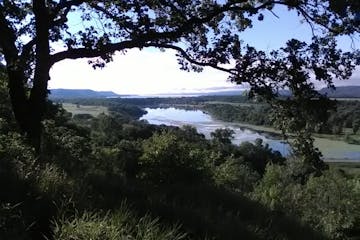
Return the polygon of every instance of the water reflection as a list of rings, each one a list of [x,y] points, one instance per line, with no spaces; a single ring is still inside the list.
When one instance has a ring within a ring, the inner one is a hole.
[[[178,126],[189,125],[193,126],[197,128],[198,132],[204,134],[206,138],[210,138],[210,133],[214,131],[219,128],[228,128],[233,129],[235,133],[233,143],[235,144],[239,144],[246,141],[253,142],[259,138],[263,140],[263,142],[268,144],[272,149],[280,152],[283,156],[289,155],[290,151],[290,147],[285,143],[279,140],[270,138],[254,131],[247,129],[237,127],[231,123],[223,122],[212,119],[211,116],[199,110],[188,110],[172,108],[157,108],[155,109],[147,108],[145,109],[148,113],[143,116],[140,120],[147,120],[151,124],[161,125],[162,124],[167,125]]]
[[[199,132],[205,135],[205,137],[210,138],[210,133],[219,128],[225,128],[227,127],[234,130],[235,134],[233,142],[235,144],[239,144],[245,141],[254,142],[257,138],[261,138],[263,142],[268,144],[274,150],[279,151],[282,155],[287,156],[290,154],[290,146],[278,139],[273,139],[269,136],[247,129],[237,127],[236,124],[227,122],[218,121],[211,118],[211,116],[199,110],[187,110],[172,108],[160,108],[154,109],[146,108],[147,114],[141,118],[152,124],[160,125],[160,124],[177,126],[190,125],[196,127]],[[349,144],[342,141],[333,140],[322,138],[315,138],[315,146],[321,150],[324,160],[329,161],[351,161],[360,162],[360,145]]]

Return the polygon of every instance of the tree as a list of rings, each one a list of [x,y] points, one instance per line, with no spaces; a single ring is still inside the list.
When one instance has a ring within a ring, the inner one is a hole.
[[[359,119],[355,119],[354,121],[353,119],[352,125],[353,133],[355,134],[359,131],[360,127],[360,120]]]
[[[294,94],[294,105],[306,99],[309,103],[318,101],[312,85],[309,81],[311,74],[315,75],[316,80],[322,81],[331,86],[334,77],[345,79],[349,77],[356,64],[354,60],[357,53],[343,53],[336,48],[335,37],[339,35],[349,35],[359,33],[358,0],[337,1],[333,0],[226,0],[222,1],[202,0],[119,0],[115,1],[83,0],[3,0],[0,4],[0,57],[5,59],[8,78],[8,85],[15,117],[21,129],[32,141],[35,147],[40,151],[41,123],[45,110],[50,67],[56,63],[65,59],[90,58],[89,62],[95,67],[102,67],[111,60],[115,51],[126,51],[127,49],[153,47],[161,49],[172,49],[176,51],[181,69],[199,71],[206,65],[228,73],[230,80],[239,83],[248,82],[252,88],[252,93],[260,94],[268,100],[274,99],[279,89],[288,87]],[[264,20],[263,11],[270,11],[279,5],[286,6],[290,11],[295,11],[312,27],[314,35],[313,41],[310,45],[293,39],[283,48],[268,55],[242,43],[239,34],[252,26],[253,19]],[[71,17],[80,17],[83,22],[83,29],[75,29],[69,24]],[[235,59],[235,67],[225,68],[223,64],[228,64]]]
[[[226,129],[217,129],[213,132],[210,133],[211,136],[214,142],[222,144],[231,144],[231,140],[234,139],[234,134],[235,134],[234,130],[233,130],[229,128],[224,128]]]
[[[205,162],[204,151],[194,144],[189,143],[173,132],[168,132],[164,131],[160,133],[156,133],[151,137],[143,142],[143,153],[139,160],[139,167],[138,178],[150,181],[156,184],[193,183],[201,182],[207,174],[207,167]]]

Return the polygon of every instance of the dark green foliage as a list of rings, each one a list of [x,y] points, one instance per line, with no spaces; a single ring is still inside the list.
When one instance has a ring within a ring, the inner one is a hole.
[[[339,239],[346,239],[349,237],[358,237],[359,231],[360,211],[359,196],[360,198],[359,185],[359,180],[346,177],[342,173],[333,170],[329,171],[325,171],[323,175],[319,177],[312,176],[303,186],[296,176],[301,168],[297,163],[290,163],[286,166],[281,166],[269,165],[263,178],[255,189],[253,196],[265,205],[282,212],[286,214],[295,214],[300,217],[303,221],[309,223],[317,229],[327,234],[330,238]]]
[[[127,104],[110,104],[108,108],[109,111],[117,113],[123,116],[129,116],[129,118],[133,119],[137,119],[139,118],[146,113],[145,111],[140,108],[139,107]]]
[[[56,202],[57,209],[46,201],[40,204],[48,209],[46,214],[34,214],[40,203],[32,202],[20,209],[15,208],[16,201],[4,206],[3,224],[8,229],[15,228],[22,238],[28,236],[23,230],[31,223],[31,219],[36,219],[43,224],[36,224],[32,231],[59,239],[69,239],[70,235],[79,239],[116,239],[120,236],[131,236],[135,239],[184,239],[206,239],[232,239],[236,238],[257,239],[301,239],[305,238],[322,239],[321,235],[301,224],[299,220],[294,220],[292,215],[279,215],[244,197],[253,191],[257,191],[257,182],[261,180],[262,165],[269,163],[282,163],[283,159],[259,141],[255,144],[245,144],[237,147],[226,141],[207,141],[192,128],[152,127],[142,123],[130,122],[125,123],[114,119],[105,123],[109,126],[95,128],[89,133],[85,126],[79,127],[68,122],[62,125],[61,121],[49,120],[45,124],[47,131],[45,136],[43,161],[47,163],[35,171],[26,170],[34,174],[26,186],[32,186],[37,196]],[[98,135],[111,130],[111,123],[120,127],[118,135],[104,145],[99,144]],[[131,201],[135,212],[141,215],[131,213],[120,203],[125,199]],[[139,130],[124,135],[123,128],[135,127]],[[6,148],[14,155],[7,155],[17,162],[17,151]],[[177,228],[167,227],[179,222],[183,227]],[[30,219],[23,226],[20,219]],[[325,222],[315,228],[322,230]],[[33,154],[30,150],[28,157],[32,159]],[[100,116],[98,120],[102,118],[115,116]],[[147,132],[144,136],[138,132]],[[181,232],[188,232],[186,237]],[[28,212],[27,208],[35,208]],[[15,170],[17,174],[23,171]],[[4,135],[8,142],[9,137]],[[304,220],[311,224],[315,223]]]
[[[87,168],[87,161],[89,157],[89,152],[91,152],[90,144],[88,135],[83,133],[81,128],[70,128],[66,126],[58,126],[52,121],[45,121],[44,124],[44,133],[43,156],[46,157],[49,162],[54,162],[68,173],[75,173],[83,171]]]
[[[354,119],[352,123],[352,125],[353,133],[355,134],[359,131],[360,127],[360,118],[356,119]]]
[[[44,128],[41,159],[35,158],[35,151],[12,125],[13,118],[4,117],[0,138],[0,239],[28,240],[33,239],[54,239],[59,240],[88,239],[222,239],[326,239],[322,233],[332,238],[357,237],[359,230],[359,180],[332,172],[325,172],[323,176],[303,178],[306,167],[295,160],[293,166],[258,140],[255,144],[247,143],[236,146],[231,144],[232,131],[218,130],[212,134],[214,140],[208,140],[189,125],[181,128],[150,125],[129,119],[129,113],[119,112],[96,117],[82,116],[72,118],[64,109],[49,102]],[[123,204],[125,199],[131,203],[131,208]],[[8,102],[4,102],[3,107],[9,109]],[[122,105],[120,109],[128,109]],[[258,201],[251,200],[249,196]]]
[[[173,184],[178,182],[185,183],[196,183],[203,180],[207,171],[205,155],[203,150],[195,146],[184,141],[174,133],[168,132],[162,132],[162,133],[154,135],[143,143],[143,153],[139,160],[139,167],[140,167],[138,175],[140,179],[151,181],[157,184]]]
[[[213,116],[218,119],[231,122],[237,122],[250,123],[255,125],[259,125],[272,126],[271,115],[272,110],[269,105],[258,103],[251,102],[243,105],[242,107],[241,102],[239,105],[223,104],[206,104],[203,109],[208,112]]]
[[[215,143],[216,144],[231,144],[233,139],[234,139],[234,136],[232,136],[236,133],[231,129],[227,128],[223,129],[217,129],[213,132],[210,134],[212,139]]]
[[[242,153],[244,160],[250,164],[252,168],[262,175],[264,173],[266,165],[270,163],[278,164],[282,164],[285,162],[285,158],[283,158],[279,152],[275,151],[275,152],[270,148],[269,148],[268,144],[263,145],[263,143],[261,139],[257,139],[256,143],[254,144],[247,142],[242,143],[239,147],[239,151]]]
[[[73,117],[74,121],[86,121],[90,120],[94,118],[91,114],[75,114]]]
[[[235,159],[229,156],[225,161],[215,168],[214,169],[214,180],[216,185],[229,189],[233,191],[237,191],[245,193],[251,192],[254,186],[260,177],[259,173],[255,170],[250,167],[246,163],[242,158],[238,159]]]
[[[358,120],[359,118],[360,120],[360,101],[338,101],[337,103],[337,107],[336,111],[331,112],[330,116],[327,122],[318,132],[322,133],[326,133],[341,134],[344,128],[353,128],[354,125],[356,131],[356,124]],[[356,134],[356,132],[353,133]]]

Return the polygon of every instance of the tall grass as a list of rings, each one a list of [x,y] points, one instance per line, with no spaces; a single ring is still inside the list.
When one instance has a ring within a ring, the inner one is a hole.
[[[165,226],[160,223],[158,218],[153,218],[148,215],[139,218],[130,210],[127,205],[123,203],[120,207],[112,212],[101,213],[101,211],[93,212],[85,211],[82,213],[77,213],[73,216],[67,217],[61,217],[53,222],[54,240],[120,240],[124,239],[131,240],[181,240],[186,238],[186,234],[179,231],[179,226]]]

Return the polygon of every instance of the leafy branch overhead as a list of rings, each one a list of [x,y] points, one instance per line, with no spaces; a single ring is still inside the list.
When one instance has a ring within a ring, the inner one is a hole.
[[[102,67],[112,60],[113,53],[134,48],[142,49],[148,47],[176,50],[181,70],[201,71],[203,67],[209,66],[228,73],[230,80],[239,84],[244,83],[250,84],[252,91],[270,101],[274,100],[279,89],[288,88],[294,93],[294,100],[300,101],[318,98],[313,89],[313,84],[309,80],[314,78],[332,87],[334,78],[347,79],[359,63],[359,51],[343,52],[336,47],[336,37],[344,35],[353,36],[359,34],[359,2],[355,0],[340,1],[330,0],[228,0],[221,1],[209,0],[183,0],[179,1],[149,0],[86,1],[80,0],[35,0],[31,1],[5,0],[0,3],[0,57],[5,59],[9,82],[9,89],[14,112],[20,127],[32,140],[35,146],[39,146],[42,118],[45,111],[45,104],[50,68],[56,63],[65,59],[88,58],[93,67]],[[312,30],[313,34],[312,42],[308,44],[294,39],[289,41],[282,49],[275,50],[268,54],[244,43],[241,38],[241,33],[252,27],[254,22],[268,21],[263,13],[268,11],[276,15],[275,10],[276,6],[285,6],[290,11],[295,11]]]

